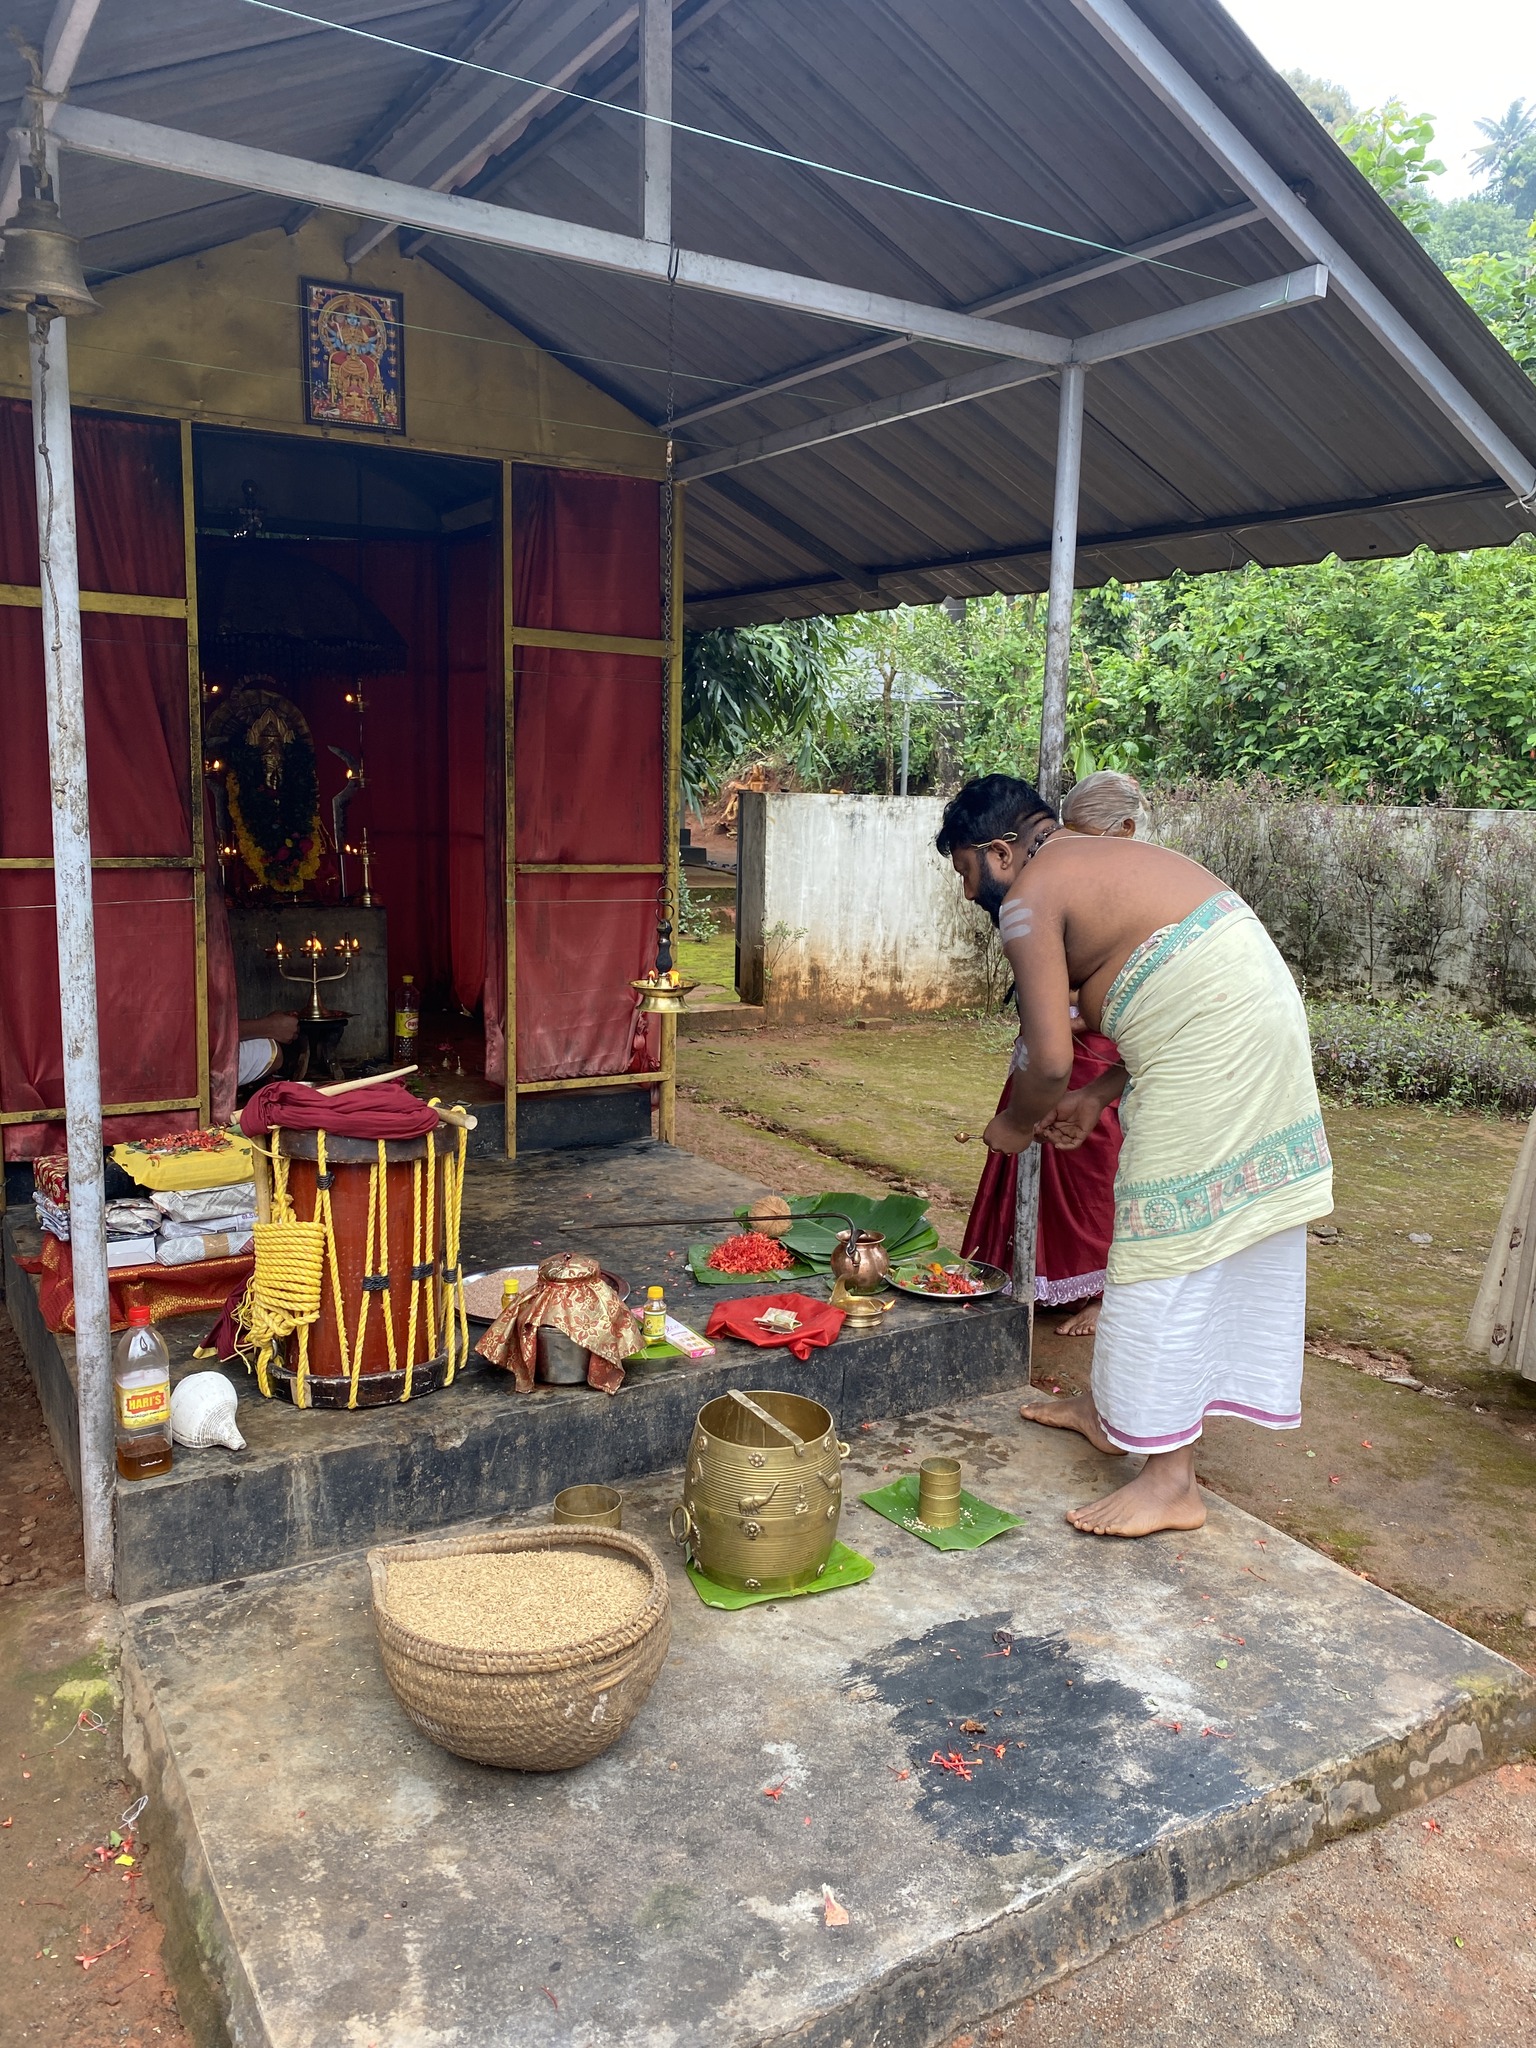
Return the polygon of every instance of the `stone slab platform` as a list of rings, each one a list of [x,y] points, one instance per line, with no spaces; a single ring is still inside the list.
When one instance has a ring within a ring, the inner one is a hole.
[[[151,1798],[148,1825],[190,2012],[203,1965],[202,2037],[267,2048],[925,2048],[1141,1930],[1524,1749],[1536,1735],[1536,1679],[1219,1500],[1204,1532],[1115,1545],[1076,1535],[1062,1510],[1103,1489],[1114,1468],[1077,1439],[1023,1427],[999,1394],[855,1433],[844,1537],[878,1565],[864,1586],[727,1614],[703,1607],[664,1532],[675,1476],[627,1488],[626,1522],[668,1558],[675,1612],[671,1653],[649,1702],[613,1752],[572,1774],[527,1778],[458,1761],[416,1734],[392,1701],[376,1653],[363,1558],[350,1555],[236,1588],[182,1594],[129,1615],[124,1656],[132,1765]],[[971,1489],[1026,1516],[1024,1527],[973,1553],[938,1554],[857,1504],[856,1492],[937,1451],[960,1456]],[[824,1886],[849,1912],[846,1928],[824,1926]],[[944,1773],[931,1759],[954,1751],[971,1775]]]
[[[518,1397],[508,1376],[472,1360],[453,1386],[409,1404],[364,1411],[297,1411],[284,1399],[262,1400],[250,1375],[233,1368],[246,1451],[178,1449],[171,1473],[117,1486],[117,1591],[124,1602],[292,1566],[311,1558],[492,1513],[529,1508],[570,1484],[658,1471],[681,1459],[699,1406],[727,1388],[786,1384],[782,1354],[723,1339],[714,1358],[627,1385],[615,1398],[586,1388],[542,1388]],[[562,1245],[594,1250],[636,1289],[661,1281],[675,1313],[701,1332],[715,1300],[764,1288],[697,1286],[684,1263],[687,1245],[725,1229],[602,1231],[591,1224],[620,1217],[725,1215],[765,1190],[687,1152],[645,1140],[635,1144],[470,1162],[465,1191],[462,1258],[468,1271],[541,1258]],[[847,1424],[1028,1381],[1028,1318],[1005,1298],[957,1306],[900,1299],[877,1330],[845,1331],[833,1346],[792,1367],[792,1381]],[[62,1463],[79,1493],[73,1338],[49,1334],[37,1309],[37,1282],[16,1267],[14,1253],[37,1242],[26,1211],[5,1217],[7,1297]],[[159,1325],[172,1351],[174,1377],[199,1368],[191,1353],[214,1318],[207,1313]],[[804,1282],[800,1291],[825,1294],[825,1282]]]

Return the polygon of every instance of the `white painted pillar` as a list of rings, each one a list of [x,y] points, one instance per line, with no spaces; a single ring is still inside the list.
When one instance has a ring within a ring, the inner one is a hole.
[[[1085,370],[1076,364],[1063,368],[1061,380],[1048,615],[1037,786],[1053,809],[1060,799],[1064,765],[1066,712],[1080,488]]]
[[[641,233],[646,242],[672,243],[672,138],[671,122],[673,85],[672,0],[639,0],[639,107],[642,115],[652,117],[641,121]]]
[[[110,1312],[104,1218],[104,1174],[94,926],[78,567],[66,321],[27,314],[32,388],[60,1001],[69,1178],[84,1557],[88,1587],[95,1597],[110,1597],[113,1587],[114,1426],[112,1409]]]

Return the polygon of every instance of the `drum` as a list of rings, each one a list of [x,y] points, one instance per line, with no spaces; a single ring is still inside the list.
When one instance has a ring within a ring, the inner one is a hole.
[[[272,1362],[267,1375],[300,1406],[367,1407],[408,1400],[448,1384],[468,1351],[457,1248],[464,1151],[453,1131],[404,1140],[375,1140],[280,1128],[271,1132],[277,1214],[320,1226],[321,1252],[318,1312],[290,1331],[283,1343],[284,1363]]]

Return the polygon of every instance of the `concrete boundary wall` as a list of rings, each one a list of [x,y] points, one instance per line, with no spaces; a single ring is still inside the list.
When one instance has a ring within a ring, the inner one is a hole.
[[[1536,990],[1536,812],[1390,809],[1317,802],[1203,805],[1153,797],[1153,837],[1200,858],[1251,901],[1302,978],[1317,987],[1365,988],[1367,956],[1373,954],[1376,992],[1414,986],[1418,978],[1398,939],[1431,895],[1444,930],[1433,950],[1432,984],[1446,996],[1482,1007],[1490,992],[1490,970],[1479,943],[1493,914],[1504,921],[1507,1000],[1521,1009]],[[943,799],[809,794],[743,793],[738,846],[738,987],[745,1003],[762,1003],[771,1017],[790,1022],[965,1010],[996,1000],[1006,982],[989,920],[964,902],[953,868],[934,848]],[[1377,855],[1362,842],[1384,827],[1397,880],[1370,893],[1371,942],[1361,878]],[[1414,896],[1414,878],[1431,868],[1440,879]],[[1304,945],[1316,956],[1315,970],[1306,975]]]
[[[747,793],[740,800],[738,851],[738,988],[746,1002],[763,1002],[772,1017],[788,1021],[931,1012],[977,1005],[985,998],[989,919],[964,901],[955,870],[933,847],[944,805],[940,798]]]

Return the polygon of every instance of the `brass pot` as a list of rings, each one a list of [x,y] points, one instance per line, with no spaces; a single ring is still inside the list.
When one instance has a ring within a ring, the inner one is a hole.
[[[683,1501],[673,1510],[672,1533],[699,1569],[718,1584],[741,1591],[791,1591],[822,1572],[835,1542],[842,1503],[842,1464],[850,1448],[836,1438],[832,1415],[819,1403],[795,1394],[768,1390],[745,1395],[733,1392],[705,1404],[697,1419],[686,1462]]]
[[[850,1232],[839,1233],[830,1260],[830,1270],[834,1280],[841,1280],[847,1292],[853,1294],[875,1294],[883,1289],[891,1267],[883,1235],[860,1230],[850,1248]]]

